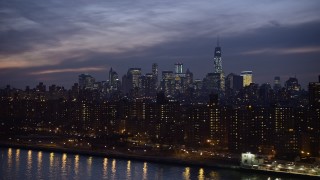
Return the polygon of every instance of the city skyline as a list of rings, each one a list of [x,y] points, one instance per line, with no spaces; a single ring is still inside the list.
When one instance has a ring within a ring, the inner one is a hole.
[[[59,85],[69,88],[77,81],[77,76],[82,73],[89,73],[99,81],[105,81],[108,77],[109,68],[113,67],[120,77],[131,67],[140,67],[144,74],[150,72],[150,65],[154,62],[159,65],[159,72],[166,70],[174,70],[174,63],[183,62],[185,70],[189,68],[194,75],[194,79],[203,79],[207,73],[213,72],[213,59],[217,36],[220,36],[220,44],[222,48],[223,68],[225,75],[232,73],[240,74],[241,71],[253,71],[255,83],[261,84],[267,82],[273,85],[273,77],[280,76],[282,82],[296,75],[305,90],[309,82],[316,82],[319,74],[318,68],[320,64],[318,59],[320,51],[320,19],[318,15],[318,9],[320,5],[319,1],[309,1],[305,3],[297,1],[276,1],[271,3],[250,1],[242,2],[232,1],[220,2],[205,1],[198,3],[192,1],[176,2],[143,2],[139,1],[134,3],[128,1],[118,2],[113,1],[109,2],[95,1],[96,2],[54,1],[46,0],[32,3],[11,1],[3,1],[0,5],[2,26],[0,30],[1,41],[0,46],[0,89],[9,84],[13,87],[22,88],[28,85],[32,87],[41,82]]]
[[[107,72],[107,76],[103,80],[98,79],[90,73],[84,72],[80,74],[75,72],[74,81],[68,86],[64,86],[58,82],[58,84],[48,84],[47,82],[43,81],[34,82],[33,86],[28,84],[24,86],[15,86],[11,84],[4,84],[0,89],[4,89],[8,87],[13,88],[24,90],[26,88],[36,88],[40,83],[48,87],[52,85],[55,86],[63,87],[66,89],[71,89],[76,84],[82,87],[81,83],[79,79],[81,77],[87,76],[93,79],[92,85],[99,83],[105,83],[111,86],[115,83],[120,83],[116,89],[122,91],[124,83],[128,82],[122,82],[124,77],[126,79],[127,73],[133,70],[138,69],[140,74],[138,79],[150,76],[150,77],[154,78],[152,73],[153,69],[153,65],[159,66],[157,63],[151,63],[148,70],[143,71],[140,67],[132,67],[127,70],[128,72],[123,74],[118,74],[116,70],[112,66]],[[225,78],[230,75],[233,76],[237,76],[241,77],[241,80],[245,81],[241,87],[249,86],[251,83],[259,86],[268,84],[272,86],[278,86],[281,88],[285,88],[286,82],[292,79],[296,79],[301,87],[301,91],[302,90],[308,91],[308,87],[310,83],[316,83],[319,81],[320,75],[314,77],[315,81],[305,82],[301,82],[297,76],[289,76],[287,80],[279,76],[274,76],[271,82],[265,82],[257,83],[255,80],[255,74],[251,71],[243,71],[239,72],[231,72],[223,75],[223,82],[227,81]],[[191,73],[193,77],[193,72],[188,68],[183,65],[184,64],[180,62],[172,65],[174,70],[167,70],[159,71],[160,73],[159,75],[155,76],[157,85],[163,81],[163,74],[170,72],[174,78],[180,74],[185,78],[185,74]],[[204,83],[210,74],[215,74],[210,72],[206,74],[208,75],[201,78],[193,78],[192,76],[193,85],[197,87],[196,82],[200,81]],[[116,79],[110,80],[110,73],[116,73]],[[250,74],[250,79],[247,80],[244,74],[248,73]],[[177,73],[177,65],[180,65],[179,70],[182,72]],[[160,85],[159,87],[158,91],[161,91]],[[305,88],[302,84],[306,84]],[[112,82],[116,80],[118,82]],[[162,72],[162,77],[160,76]],[[212,84],[216,84],[216,82]]]

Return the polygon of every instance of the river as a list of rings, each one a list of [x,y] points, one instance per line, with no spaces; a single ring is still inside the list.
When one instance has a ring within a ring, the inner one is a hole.
[[[87,156],[72,154],[19,149],[9,148],[0,148],[0,179],[62,179],[60,180],[69,179],[96,179],[94,180],[103,179],[126,180],[147,179],[154,180],[161,179],[165,180],[170,179],[174,180],[183,179],[189,180],[198,179],[215,179],[230,180],[235,179],[252,180],[269,179],[267,180],[278,179],[290,179],[288,178],[280,178],[267,175],[235,171],[227,169],[215,169],[196,167],[181,166],[138,161],[109,158]]]

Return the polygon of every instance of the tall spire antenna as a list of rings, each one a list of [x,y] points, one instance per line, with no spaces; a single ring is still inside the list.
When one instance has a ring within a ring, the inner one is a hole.
[[[219,48],[220,41],[219,34],[217,37],[217,45]]]

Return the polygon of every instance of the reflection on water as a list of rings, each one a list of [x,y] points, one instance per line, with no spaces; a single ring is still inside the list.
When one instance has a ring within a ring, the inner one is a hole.
[[[188,167],[186,167],[184,172],[183,173],[183,179],[188,180],[190,180],[190,168]]]
[[[104,158],[103,163],[103,179],[107,179],[108,172],[107,169],[108,159],[106,158]]]
[[[20,166],[20,149],[18,149],[17,148],[15,157],[16,163],[15,161],[16,165],[15,167],[16,169],[16,174],[19,170]]]
[[[91,173],[92,163],[92,157],[89,157],[87,160],[87,173],[89,177],[91,177]]]
[[[62,163],[61,172],[63,176],[64,174],[64,177],[67,173],[66,167],[67,159],[67,154],[65,153],[63,153],[62,158]]]
[[[12,148],[9,148],[8,151],[8,170],[11,170],[12,166]]]
[[[41,173],[42,167],[42,160],[43,162],[42,157],[42,152],[40,151],[38,152],[37,161],[37,178],[40,179],[41,177],[42,171]]]
[[[74,168],[75,176],[77,179],[79,172],[79,155],[75,155],[74,162]]]
[[[50,177],[52,177],[54,169],[54,162],[55,154],[52,152],[51,151],[49,158],[49,171]]]
[[[26,175],[28,179],[31,179],[32,173],[32,152],[33,151],[29,150],[27,156],[27,166]]]
[[[212,171],[211,173],[210,171],[210,179],[214,179],[215,180],[220,179],[219,174],[216,172]]]
[[[112,174],[112,179],[116,178],[115,177],[116,169],[116,161],[114,158],[112,161],[112,170],[111,168]]]
[[[204,169],[202,168],[200,168],[199,171],[198,179],[200,180],[204,180],[205,176],[204,178]]]
[[[216,170],[193,167],[189,167],[175,166],[160,164],[127,160],[100,158],[102,157],[91,157],[61,153],[51,153],[40,151],[22,150],[11,148],[0,148],[1,155],[0,158],[0,179],[82,179],[145,179],[183,179],[187,180],[194,179],[265,179],[275,179],[279,177],[273,177],[257,174],[226,170]],[[289,178],[293,180],[295,178]]]
[[[129,159],[127,162],[127,174],[126,172],[127,176],[127,179],[131,179],[131,162]]]
[[[147,179],[147,164],[148,163],[144,162],[143,167],[143,178],[144,180]]]

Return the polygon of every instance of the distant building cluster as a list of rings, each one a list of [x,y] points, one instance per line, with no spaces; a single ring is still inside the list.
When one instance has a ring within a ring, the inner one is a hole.
[[[78,81],[69,89],[54,85],[49,86],[49,90],[42,82],[32,90],[29,86],[24,90],[15,89],[8,86],[0,91],[0,130],[7,133],[26,132],[51,132],[84,137],[97,137],[118,134],[134,135],[143,134],[149,143],[172,145],[181,145],[194,148],[208,148],[220,151],[241,153],[248,151],[266,154],[312,156],[319,156],[320,150],[320,82],[309,82],[308,91],[302,90],[297,78],[291,77],[282,85],[280,77],[275,77],[273,87],[267,83],[260,85],[254,83],[252,71],[242,71],[240,75],[232,73],[226,76],[222,70],[221,47],[215,48],[214,59],[214,68],[212,73],[208,73],[203,80],[193,79],[193,75],[188,68],[184,73],[184,68],[181,62],[174,64],[174,71],[162,71],[160,81],[157,63],[152,65],[151,73],[142,74],[141,68],[130,68],[121,80],[115,70],[111,68],[106,81],[98,82],[90,74],[80,74]]]

